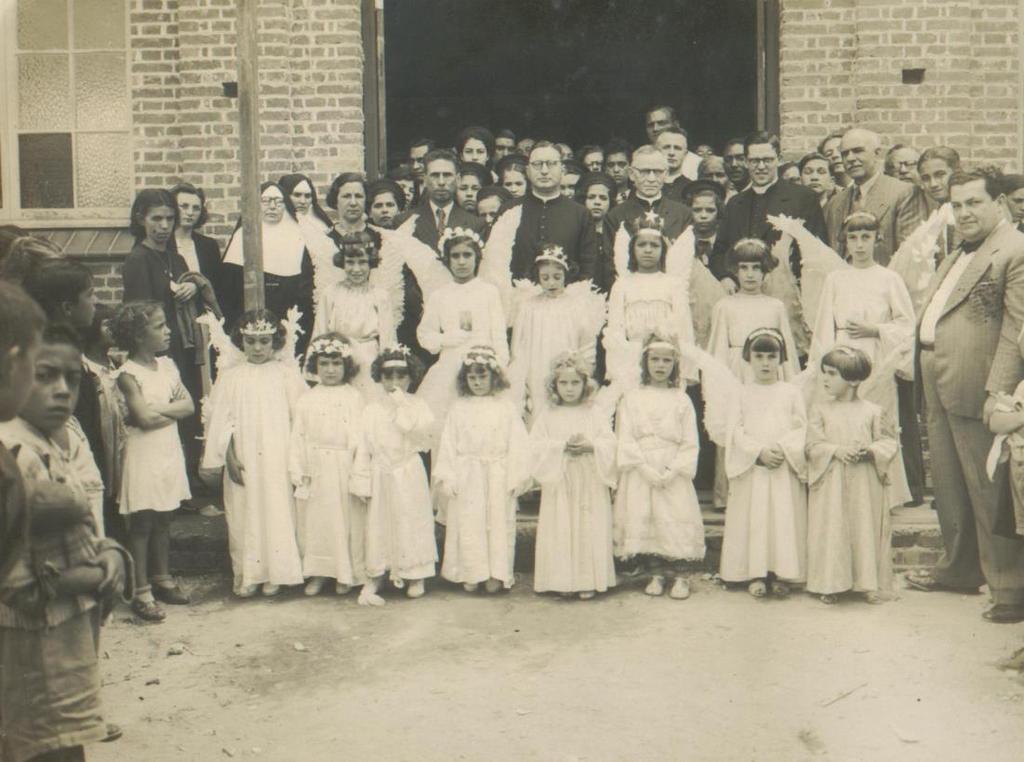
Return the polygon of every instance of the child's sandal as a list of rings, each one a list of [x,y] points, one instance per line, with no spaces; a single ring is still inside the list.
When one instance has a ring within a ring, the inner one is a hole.
[[[578,598],[581,600],[590,600],[596,597],[596,591],[583,591],[578,593]]]
[[[416,599],[425,595],[425,584],[423,579],[419,579],[415,580],[411,580],[408,585],[406,592],[406,596],[411,599]]]
[[[475,593],[479,587],[479,583],[464,583],[463,586],[464,591],[468,593]]]
[[[654,597],[660,596],[664,593],[665,585],[665,580],[664,576],[658,575],[653,575],[650,580],[644,591],[645,594]]]
[[[825,594],[818,597],[822,604],[830,605],[835,605],[838,601],[838,596],[833,594]]]
[[[141,619],[151,622],[163,622],[166,618],[166,614],[160,606],[154,601],[144,601],[137,598],[132,600],[131,607],[133,613]]]
[[[749,583],[748,588],[748,592],[752,597],[759,598],[764,598],[767,594],[767,587],[765,581],[760,578]]]
[[[677,576],[674,580],[673,584],[669,593],[669,597],[676,600],[684,600],[689,598],[691,594],[691,591],[689,583],[687,579],[681,576]]]

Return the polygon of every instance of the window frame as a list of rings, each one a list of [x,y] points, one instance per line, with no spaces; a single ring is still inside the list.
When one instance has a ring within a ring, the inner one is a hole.
[[[78,180],[75,164],[78,134],[123,133],[129,142],[128,194],[129,200],[134,194],[136,175],[134,151],[134,131],[132,101],[130,0],[120,0],[124,18],[124,48],[74,48],[75,0],[67,0],[68,36],[67,48],[63,50],[23,51],[30,54],[64,53],[68,56],[69,82],[73,125],[59,134],[70,133],[72,137],[72,169],[73,199],[78,200]],[[0,211],[0,224],[16,224],[32,228],[95,227],[123,227],[129,215],[130,204],[114,207],[26,209],[21,207],[19,129],[18,59],[23,53],[18,47],[18,1],[0,3],[0,82],[3,86],[0,90],[0,179],[3,201]],[[80,130],[75,122],[74,59],[76,55],[90,53],[124,53],[126,96],[128,100],[128,122],[124,130]],[[26,134],[42,134],[41,131],[26,131]]]

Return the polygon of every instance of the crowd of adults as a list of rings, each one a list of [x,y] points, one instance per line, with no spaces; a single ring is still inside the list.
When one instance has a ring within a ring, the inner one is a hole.
[[[896,144],[885,150],[878,134],[858,126],[824,135],[816,150],[800,157],[782,157],[777,136],[764,132],[693,147],[673,108],[657,105],[646,113],[647,144],[635,148],[621,139],[577,148],[477,126],[464,128],[450,148],[426,138],[411,141],[406,160],[373,182],[358,173],[344,173],[332,180],[321,206],[316,185],[307,175],[290,174],[260,186],[267,305],[279,315],[294,305],[303,313],[308,337],[317,292],[329,279],[340,240],[355,235],[376,236],[375,228],[394,229],[416,214],[410,234],[434,249],[445,228],[466,227],[487,238],[500,214],[517,205],[523,208],[512,255],[512,278],[529,277],[534,255],[546,244],[561,245],[578,279],[590,279],[604,293],[613,283],[612,242],[618,228],[654,211],[670,240],[692,226],[697,255],[730,294],[737,286],[727,266],[727,253],[740,238],[755,237],[773,246],[779,235],[768,216],[783,215],[800,219],[808,231],[844,256],[843,222],[853,211],[870,211],[881,223],[876,262],[886,266],[903,243],[946,204],[953,224],[942,225],[932,257],[936,275],[918,303],[915,378],[898,380],[899,414],[904,463],[914,503],[923,500],[925,477],[919,411],[925,411],[935,499],[947,551],[935,569],[909,578],[917,589],[974,592],[987,581],[996,605],[986,616],[996,621],[1024,621],[1024,543],[1000,522],[1007,514],[1011,489],[1009,478],[989,479],[985,463],[993,437],[985,422],[998,394],[1012,394],[1024,375],[1019,336],[1024,315],[1024,175],[1004,174],[991,167],[967,173],[953,147]],[[132,206],[130,228],[136,242],[122,269],[125,300],[152,299],[164,304],[172,335],[170,351],[193,398],[201,399],[209,380],[209,355],[197,314],[210,310],[230,324],[243,309],[242,235],[237,227],[222,256],[217,241],[200,233],[208,214],[202,189],[184,182],[167,190],[141,190]],[[5,232],[0,270],[15,280],[29,258],[60,255],[12,230]],[[423,301],[413,273],[404,269],[404,317],[397,339],[431,361],[415,339]],[[189,463],[194,472],[199,455],[197,416],[181,426]],[[790,266],[799,279],[801,252],[794,246]]]

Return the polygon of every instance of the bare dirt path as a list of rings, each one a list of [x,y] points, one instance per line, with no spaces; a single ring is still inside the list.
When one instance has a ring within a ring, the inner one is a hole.
[[[419,602],[391,596],[386,607],[370,609],[327,595],[311,601],[295,593],[273,600],[232,600],[225,579],[189,580],[201,601],[188,608],[174,608],[162,626],[130,624],[123,609],[116,612],[102,642],[106,713],[126,731],[122,741],[89,748],[90,760],[381,760],[803,760],[1019,760],[1024,758],[1024,678],[995,665],[1024,644],[1024,626],[989,625],[979,617],[987,598],[903,591],[901,599],[879,607],[853,601],[829,608],[802,594],[785,601],[760,601],[701,580],[689,602],[646,598],[635,585],[588,603],[533,595],[526,577],[512,593],[488,599],[438,584]]]

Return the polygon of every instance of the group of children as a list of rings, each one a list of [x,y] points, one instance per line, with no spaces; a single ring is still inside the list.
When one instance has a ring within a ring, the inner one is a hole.
[[[685,282],[665,272],[669,246],[656,225],[640,225],[630,241],[628,267],[613,288],[605,339],[612,385],[601,387],[595,377],[594,348],[602,325],[573,310],[565,286],[571,270],[558,247],[543,247],[534,264],[539,287],[513,305],[517,315],[507,322],[498,290],[477,277],[484,248],[472,231],[449,230],[439,252],[452,281],[428,294],[418,336],[423,346],[442,355],[426,375],[416,354],[401,345],[380,346],[368,372],[374,388],[356,387],[367,354],[339,332],[314,335],[301,367],[292,357],[286,322],[264,310],[245,314],[231,336],[235,361],[223,364],[206,407],[205,474],[223,478],[235,594],[275,596],[283,586],[305,584],[306,595],[317,595],[329,581],[339,595],[360,586],[359,603],[380,606],[386,581],[418,598],[437,565],[434,520],[446,528],[441,576],[470,590],[498,591],[512,586],[518,497],[540,487],[534,590],[590,598],[616,584],[615,558],[650,576],[645,593],[683,599],[691,595],[685,569],[705,555],[704,527],[693,481],[697,471],[700,421],[685,388],[688,381],[729,376],[718,397],[708,395],[706,416],[713,417],[728,505],[720,575],[727,582],[746,583],[752,596],[785,595],[796,582],[831,603],[840,592],[859,591],[878,601],[887,590],[890,494],[887,468],[899,450],[890,421],[875,404],[857,398],[857,386],[871,374],[871,362],[861,350],[838,344],[820,358],[821,397],[807,413],[804,390],[788,382],[799,371],[785,307],[761,292],[769,258],[761,242],[745,240],[732,252],[739,290],[715,305],[709,347],[721,362],[695,348]],[[636,383],[623,382],[629,362],[634,363]]]

